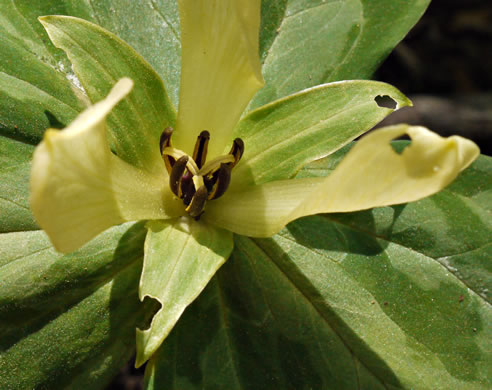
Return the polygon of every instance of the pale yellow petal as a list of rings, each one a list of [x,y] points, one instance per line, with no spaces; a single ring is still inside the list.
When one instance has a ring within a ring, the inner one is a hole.
[[[222,197],[216,200],[208,202],[201,219],[207,222],[239,234],[254,237],[269,237],[275,234],[294,218],[290,218],[291,214],[299,207],[309,194],[316,190],[322,183],[322,179],[301,179],[297,180],[285,180],[272,182],[255,186],[247,190],[239,192],[228,192]]]
[[[181,26],[182,61],[179,108],[178,113],[177,130],[173,136],[173,141],[177,147],[191,154],[197,136],[203,129],[211,132],[211,140],[209,146],[209,156],[214,157],[231,147],[233,129],[245,108],[257,90],[263,86],[258,50],[261,0],[179,0],[179,7]]]
[[[56,249],[62,252],[73,251],[107,228],[125,221],[144,219],[163,219],[178,215],[183,212],[181,203],[173,199],[167,185],[167,179],[164,174],[153,176],[122,161],[110,151],[106,137],[105,118],[115,105],[129,93],[133,84],[130,79],[122,79],[115,86],[106,99],[87,109],[63,131],[49,129],[34,154],[31,173],[31,207],[37,221],[47,233]]]
[[[406,125],[399,125],[378,130],[367,135],[356,144],[330,176],[323,178],[297,179],[273,182],[254,187],[246,191],[226,194],[223,198],[209,204],[203,217],[207,221],[240,234],[259,237],[272,236],[291,221],[303,216],[320,213],[347,212],[415,201],[436,193],[448,185],[458,174],[475,160],[479,154],[479,149],[473,142],[458,136],[443,138],[422,127],[410,127]],[[408,133],[412,140],[411,144],[399,154],[394,151],[390,144],[391,140]]]

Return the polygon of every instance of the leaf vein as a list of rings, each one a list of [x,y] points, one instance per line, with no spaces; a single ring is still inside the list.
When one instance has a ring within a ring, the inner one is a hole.
[[[155,0],[150,0],[150,5],[153,10],[159,15],[166,24],[172,33],[175,38],[179,43],[180,39],[177,32],[170,21],[168,19],[165,15],[159,8],[156,3]]]
[[[20,12],[16,4],[16,0],[11,0],[11,2],[15,10],[26,23],[29,27],[29,28],[39,40],[42,43],[47,55],[55,62],[52,63],[56,63],[56,62],[53,56],[49,51],[44,43],[42,38],[38,33],[33,27],[26,17]],[[29,52],[38,57],[35,53],[29,50]]]
[[[222,294],[222,289],[220,285],[220,279],[218,276],[216,279],[216,283],[218,302],[218,306],[221,312],[220,319],[221,320],[225,335],[227,347],[227,351],[230,357],[231,364],[237,386],[237,388],[242,389],[241,383],[239,379],[238,369],[236,365],[235,360],[233,356],[231,345],[231,338],[229,328],[227,324],[226,312],[223,295]]]
[[[2,200],[6,202],[10,203],[20,208],[27,210],[29,210],[29,207],[25,205],[22,205],[11,199],[5,198],[4,196],[0,196],[0,200]]]
[[[341,335],[336,328],[331,322],[318,307],[315,302],[313,302],[305,292],[305,291],[298,286],[295,281],[291,279],[288,275],[277,262],[275,257],[271,257],[259,246],[255,240],[251,240],[254,245],[269,258],[273,261],[272,262],[278,270],[281,275],[299,292],[301,297],[316,311],[326,324],[326,325],[330,327],[334,333],[339,339],[341,342],[347,349],[352,356],[356,356],[354,352],[350,347],[345,340]],[[378,376],[373,372],[374,377],[380,382],[384,385],[384,381]],[[362,361],[357,358],[358,361],[370,372],[372,371]]]

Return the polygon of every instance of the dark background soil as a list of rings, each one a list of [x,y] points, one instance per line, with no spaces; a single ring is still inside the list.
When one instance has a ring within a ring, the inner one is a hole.
[[[424,125],[443,135],[460,134],[476,141],[484,154],[492,156],[492,0],[433,0],[424,16],[381,66],[373,78],[393,84],[413,100],[414,107],[404,109],[391,115],[383,124],[398,123],[402,122]],[[142,390],[143,369],[135,370],[132,362],[124,368],[106,390]]]

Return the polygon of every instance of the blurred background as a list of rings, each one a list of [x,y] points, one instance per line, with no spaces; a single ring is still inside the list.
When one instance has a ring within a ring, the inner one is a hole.
[[[373,78],[395,85],[414,102],[414,108],[405,108],[393,114],[384,121],[383,125],[403,122],[423,125],[443,135],[459,134],[474,140],[481,148],[483,154],[492,156],[492,0],[433,0],[423,17],[407,36],[395,49],[379,69]]]
[[[415,107],[402,109],[388,117],[383,125],[403,122],[423,125],[443,135],[458,134],[472,139],[480,145],[483,154],[492,155],[492,0],[433,0],[424,16],[408,35],[396,48],[379,69],[373,78],[393,84],[413,100]],[[143,390],[143,368],[136,370],[131,361],[120,373],[107,388],[107,390]]]

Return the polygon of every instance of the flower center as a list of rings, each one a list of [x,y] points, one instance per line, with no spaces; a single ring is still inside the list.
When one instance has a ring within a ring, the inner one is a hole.
[[[192,158],[181,150],[172,147],[171,140],[173,129],[169,127],[162,133],[160,141],[160,151],[169,175],[169,184],[173,193],[182,200],[186,207],[186,212],[192,217],[198,220],[203,212],[207,200],[217,199],[225,193],[230,183],[232,169],[240,160],[244,151],[244,143],[240,138],[236,138],[229,153],[206,162],[210,133],[204,129],[197,138]]]

